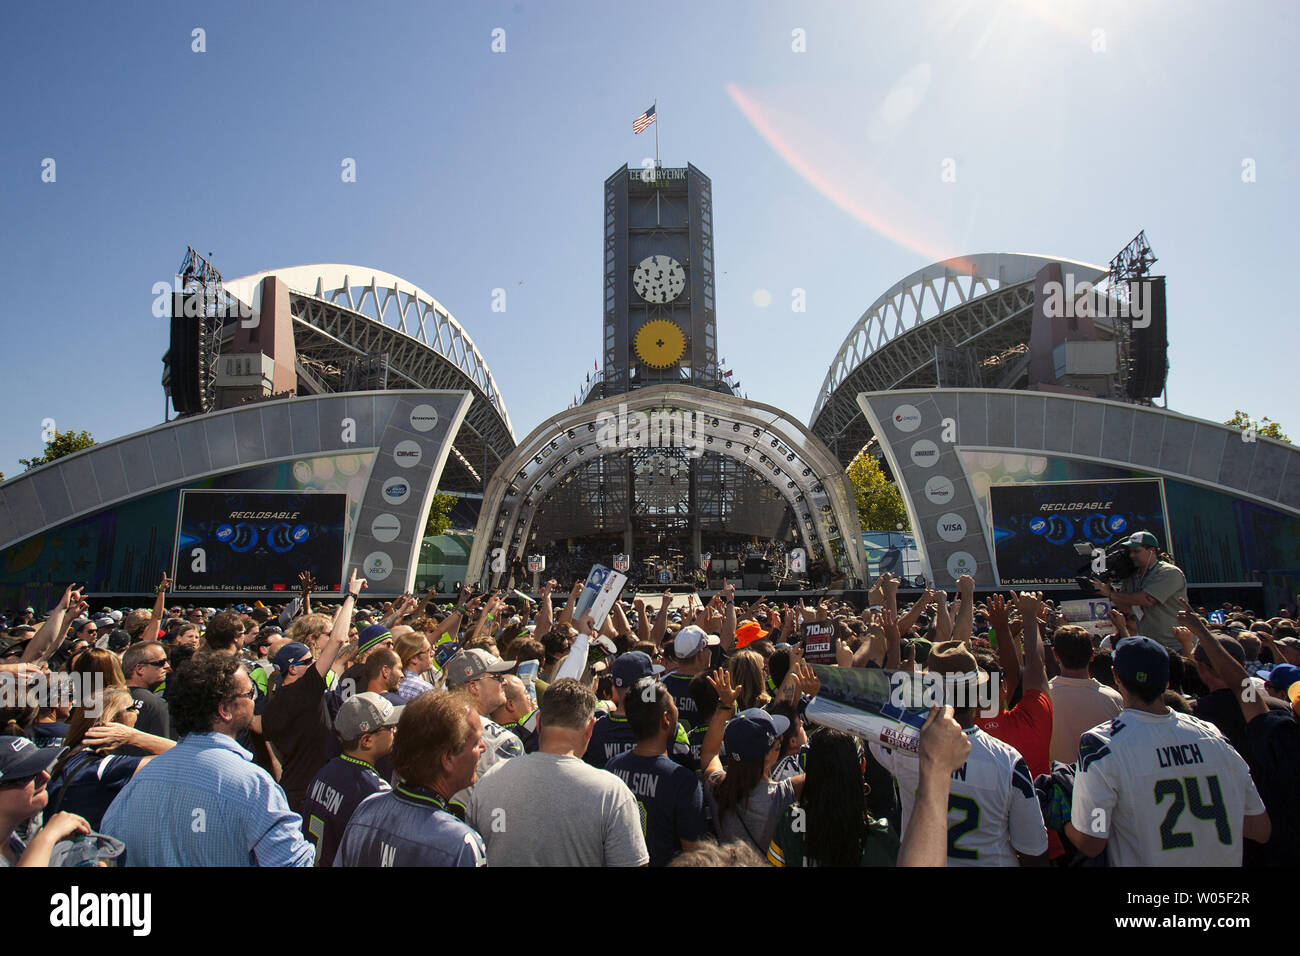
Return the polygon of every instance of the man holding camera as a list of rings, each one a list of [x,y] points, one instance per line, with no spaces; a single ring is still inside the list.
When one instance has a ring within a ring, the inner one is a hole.
[[[1181,653],[1181,647],[1173,634],[1181,601],[1187,598],[1186,580],[1182,571],[1174,564],[1161,560],[1158,540],[1151,532],[1138,531],[1125,541],[1136,571],[1120,582],[1119,589],[1094,577],[1091,582],[1098,591],[1122,611],[1132,608],[1139,621],[1138,627],[1140,635],[1152,638],[1174,653]]]

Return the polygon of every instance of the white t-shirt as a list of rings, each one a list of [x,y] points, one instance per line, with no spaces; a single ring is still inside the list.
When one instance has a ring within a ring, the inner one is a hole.
[[[1123,708],[1123,700],[1119,693],[1091,678],[1076,678],[1056,676],[1049,683],[1049,693],[1051,698],[1053,714],[1051,745],[1051,760],[1069,764],[1075,763],[1078,756],[1079,740],[1082,733],[1117,716]]]
[[[972,746],[965,764],[952,774],[948,807],[948,866],[1019,866],[1018,853],[1036,857],[1048,851],[1048,838],[1032,777],[1022,756],[1015,748],[975,727],[964,730]],[[893,774],[898,784],[904,832],[910,818],[919,784],[919,760],[912,756],[901,755],[872,742],[871,749],[881,764]]]
[[[1082,833],[1108,839],[1108,859],[1112,866],[1241,866],[1243,818],[1266,812],[1243,759],[1213,724],[1172,710],[1161,716],[1126,708],[1114,719],[1083,733],[1073,794],[1072,823]]]

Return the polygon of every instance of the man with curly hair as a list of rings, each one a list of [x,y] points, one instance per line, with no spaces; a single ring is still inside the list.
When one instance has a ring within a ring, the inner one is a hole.
[[[169,702],[174,730],[180,740],[178,745],[140,770],[116,797],[104,817],[101,831],[122,841],[127,849],[120,864],[137,866],[312,866],[315,849],[303,839],[300,816],[290,810],[284,791],[235,739],[252,722],[255,691],[250,678],[238,657],[225,654],[205,654],[185,663],[173,678]]]

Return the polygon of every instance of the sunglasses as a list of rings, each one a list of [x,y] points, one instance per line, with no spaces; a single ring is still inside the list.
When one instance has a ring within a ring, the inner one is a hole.
[[[168,660],[164,658],[159,660],[142,662],[143,666],[160,667],[168,666]]]

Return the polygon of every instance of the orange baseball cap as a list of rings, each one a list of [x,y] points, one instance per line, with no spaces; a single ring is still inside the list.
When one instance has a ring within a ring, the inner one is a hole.
[[[736,628],[736,648],[741,649],[758,640],[767,637],[770,632],[762,630],[757,621],[746,621]]]

